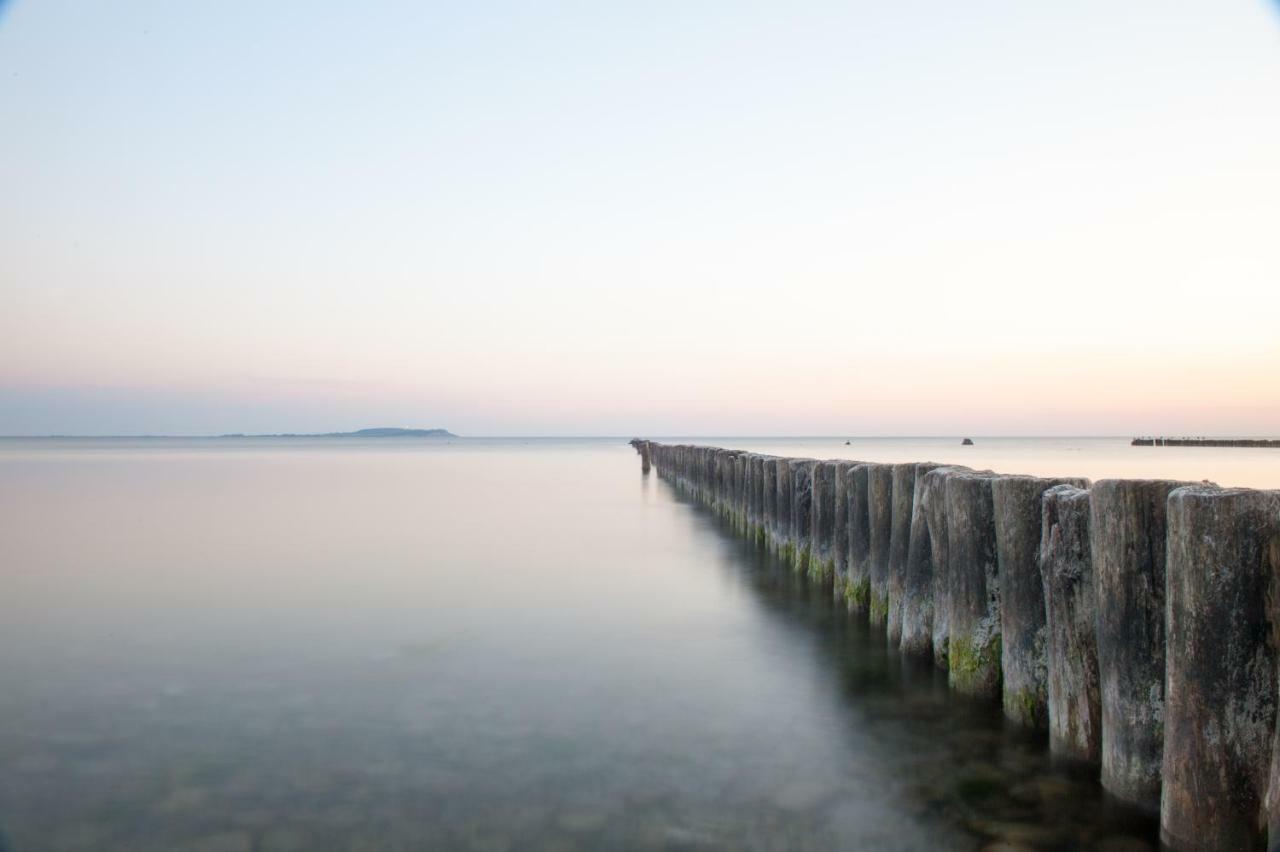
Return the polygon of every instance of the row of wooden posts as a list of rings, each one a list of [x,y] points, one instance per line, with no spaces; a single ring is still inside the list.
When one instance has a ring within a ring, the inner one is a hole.
[[[1166,480],[1089,480],[1003,475],[951,465],[784,458],[735,450],[634,440],[644,466],[727,517],[736,528],[818,583],[830,584],[835,599],[885,632],[902,653],[933,658],[955,690],[1000,702],[1010,720],[1047,729],[1052,752],[1067,759],[1095,762],[1105,789],[1119,800],[1160,813],[1162,842],[1175,849],[1251,849],[1280,848],[1280,757],[1276,732],[1280,615],[1280,493]]]

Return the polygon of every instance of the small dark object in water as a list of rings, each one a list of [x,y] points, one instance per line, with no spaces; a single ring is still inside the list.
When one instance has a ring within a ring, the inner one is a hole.
[[[851,443],[850,441],[846,441],[845,444],[845,446],[849,446]]]
[[[974,443],[972,439],[968,438],[964,438],[961,443],[962,446],[972,446]]]

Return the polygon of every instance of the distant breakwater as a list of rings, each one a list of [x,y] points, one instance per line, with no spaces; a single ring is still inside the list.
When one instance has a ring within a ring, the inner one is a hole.
[[[1087,480],[1005,475],[953,465],[785,458],[713,447],[635,441],[643,466],[728,519],[733,528],[815,582],[829,586],[834,599],[879,630],[905,654],[931,657],[958,691],[999,704],[1009,720],[1046,731],[1055,756],[1096,764],[1103,787],[1120,801],[1160,813],[1162,843],[1175,850],[1280,850],[1280,738],[1277,734],[1280,645],[1280,491],[1233,489],[1175,480]]]
[[[1191,447],[1229,447],[1252,448],[1280,448],[1280,439],[1241,439],[1195,438],[1143,437],[1138,437],[1131,440],[1131,446],[1168,446]]]

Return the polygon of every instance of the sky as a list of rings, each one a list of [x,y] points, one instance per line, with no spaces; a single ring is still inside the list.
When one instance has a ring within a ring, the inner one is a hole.
[[[0,0],[0,434],[185,434],[328,431],[387,425],[447,428],[464,435],[1064,435],[1193,434],[1280,436],[1280,6],[1260,0],[1081,2],[652,2],[226,2]]]

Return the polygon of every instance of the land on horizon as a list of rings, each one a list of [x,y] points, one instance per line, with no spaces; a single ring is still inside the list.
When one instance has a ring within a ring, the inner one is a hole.
[[[394,427],[376,427],[344,432],[306,433],[265,433],[261,434],[229,433],[213,435],[168,435],[150,434],[128,435],[75,435],[59,434],[24,436],[1,436],[4,437],[83,438],[164,438],[174,437],[195,438],[380,438],[403,437],[442,438],[455,438],[460,437],[444,428],[423,429]]]
[[[255,438],[307,438],[328,437],[343,438],[347,437],[364,438],[411,437],[449,438],[458,436],[442,428],[423,429],[395,427],[375,427],[346,432],[308,433],[251,434],[237,433],[224,434],[216,437]]]

